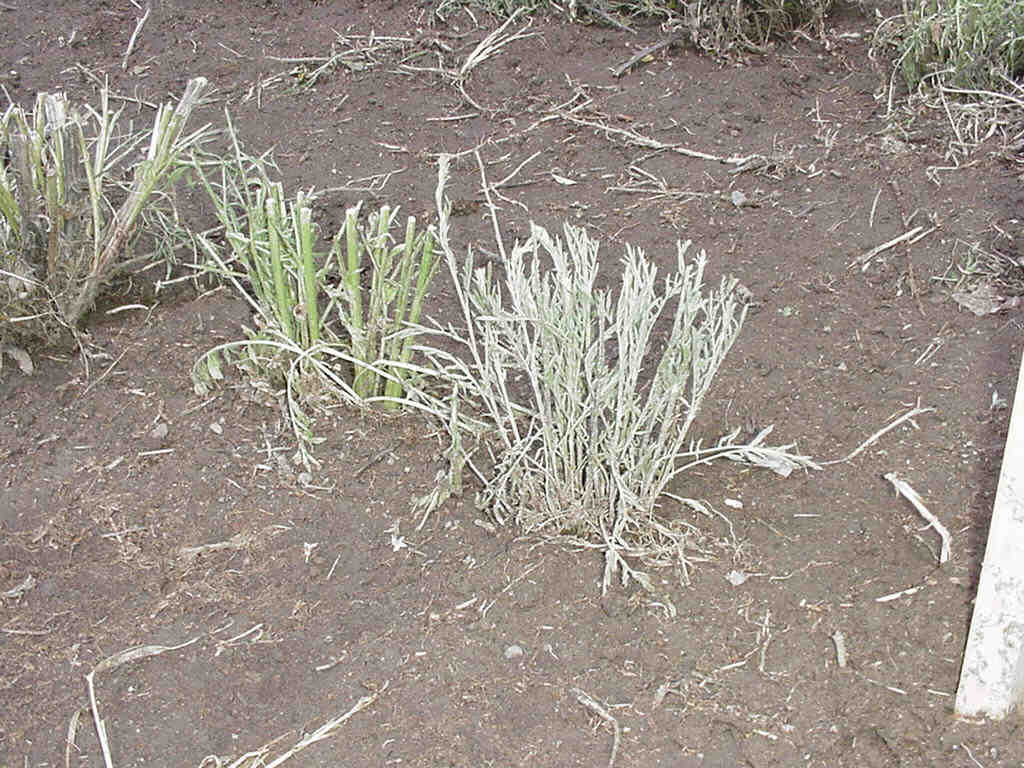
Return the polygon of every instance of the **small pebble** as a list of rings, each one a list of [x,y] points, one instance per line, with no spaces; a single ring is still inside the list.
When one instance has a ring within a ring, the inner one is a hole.
[[[516,644],[513,644],[506,647],[504,651],[504,657],[508,660],[519,658],[524,655],[524,651],[522,647]]]

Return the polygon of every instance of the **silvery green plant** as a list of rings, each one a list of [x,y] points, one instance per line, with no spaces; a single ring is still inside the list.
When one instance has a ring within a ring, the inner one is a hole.
[[[678,245],[675,269],[661,281],[641,250],[626,246],[618,291],[597,287],[599,244],[583,230],[567,224],[560,239],[534,224],[526,241],[515,245],[505,260],[503,281],[496,280],[490,267],[476,267],[471,254],[460,264],[449,241],[446,207],[442,194],[448,161],[441,159],[438,238],[461,310],[464,327],[438,329],[444,348],[421,348],[453,393],[448,429],[453,441],[448,457],[454,468],[447,482],[457,484],[463,465],[473,469],[483,484],[479,501],[500,523],[510,520],[523,530],[569,537],[585,546],[598,546],[605,554],[604,589],[617,573],[624,584],[632,577],[648,585],[647,576],[634,566],[638,559],[683,558],[684,530],[658,514],[670,484],[691,467],[722,457],[765,465],[786,473],[796,466],[814,466],[808,459],[763,445],[765,431],[749,444],[735,444],[735,433],[704,449],[688,435],[715,375],[740,331],[747,308],[737,299],[735,279],[723,278],[715,288],[704,291],[705,253],[690,256],[690,242]],[[420,503],[427,513],[458,488],[443,482]]]

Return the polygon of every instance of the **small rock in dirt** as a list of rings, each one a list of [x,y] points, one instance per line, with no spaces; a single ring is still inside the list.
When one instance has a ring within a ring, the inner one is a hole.
[[[165,422],[161,422],[154,427],[150,434],[151,438],[159,440],[165,438],[169,432],[169,425]]]
[[[506,647],[504,651],[504,655],[505,659],[510,660],[522,657],[524,655],[524,651],[522,647],[516,644],[513,644]]]
[[[735,570],[731,570],[726,574],[726,578],[732,586],[740,586],[748,579],[748,575],[743,572]]]

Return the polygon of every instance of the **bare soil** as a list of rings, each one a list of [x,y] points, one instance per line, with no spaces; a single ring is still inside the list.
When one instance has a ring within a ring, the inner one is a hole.
[[[317,211],[325,232],[360,198],[428,215],[439,153],[479,148],[493,182],[529,158],[501,205],[506,237],[522,236],[529,218],[556,230],[567,219],[603,239],[605,279],[613,285],[626,242],[671,269],[679,238],[708,250],[714,275],[736,274],[756,303],[704,409],[700,437],[775,425],[773,437],[821,461],[839,459],[917,402],[934,410],[892,431],[851,461],[784,478],[730,464],[691,472],[675,491],[711,503],[725,517],[709,519],[665,506],[705,530],[710,556],[689,574],[659,573],[659,595],[600,589],[601,557],[486,528],[471,499],[449,503],[416,532],[410,499],[429,490],[441,462],[442,441],[427,423],[346,411],[321,425],[323,468],[313,489],[299,484],[282,415],[253,402],[240,379],[204,400],[193,393],[188,370],[203,349],[240,335],[249,313],[225,290],[201,293],[184,284],[155,294],[145,275],[94,314],[83,350],[37,352],[35,376],[4,366],[0,396],[0,767],[104,764],[88,712],[67,747],[68,723],[88,702],[85,675],[103,660],[131,646],[193,644],[97,673],[96,694],[116,766],[214,765],[278,739],[273,755],[370,696],[332,735],[291,758],[295,766],[604,766],[619,730],[616,767],[719,768],[785,766],[1024,766],[1019,724],[957,721],[951,708],[1010,414],[992,401],[1012,397],[1022,346],[1021,310],[975,318],[952,301],[943,282],[958,240],[1014,254],[1022,203],[1021,170],[992,138],[959,170],[947,170],[943,122],[925,114],[892,131],[877,94],[888,73],[867,56],[872,20],[857,8],[840,8],[826,42],[796,36],[766,56],[724,65],[675,46],[618,79],[610,71],[663,33],[640,22],[636,35],[539,15],[528,38],[513,42],[469,74],[464,98],[450,78],[406,66],[456,68],[499,20],[463,13],[432,23],[429,3],[157,1],[124,68],[121,62],[141,12],[128,1],[8,0],[0,6],[0,63],[11,98],[28,106],[40,90],[66,90],[73,99],[95,101],[97,77],[123,97],[152,103],[176,96],[190,76],[205,75],[218,91],[197,119],[221,123],[225,105],[251,151],[272,148],[290,187],[334,188]],[[471,153],[455,164],[456,238],[484,255],[496,251]],[[738,174],[727,164],[641,147],[563,116],[589,97],[577,116],[718,156],[762,154],[779,162]],[[327,57],[342,34],[410,39],[323,73],[310,89],[296,66],[270,57]],[[953,533],[951,562],[937,566],[937,537],[881,476],[893,470],[909,482]],[[919,224],[939,227],[918,242],[882,251],[863,271],[851,261]],[[663,180],[669,194],[615,191],[641,178],[632,166]],[[430,313],[454,321],[450,292],[439,279]],[[138,302],[153,309],[104,314],[107,307]],[[838,666],[835,633],[844,635],[848,663]],[[148,121],[151,108],[124,100],[126,110]],[[182,549],[220,543],[197,555]]]

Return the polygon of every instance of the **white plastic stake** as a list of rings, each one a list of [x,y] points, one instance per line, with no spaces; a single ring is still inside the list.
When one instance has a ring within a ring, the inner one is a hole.
[[[1022,360],[985,554],[958,687],[955,709],[957,714],[970,717],[983,716],[1002,720],[1024,704],[1024,358]]]

